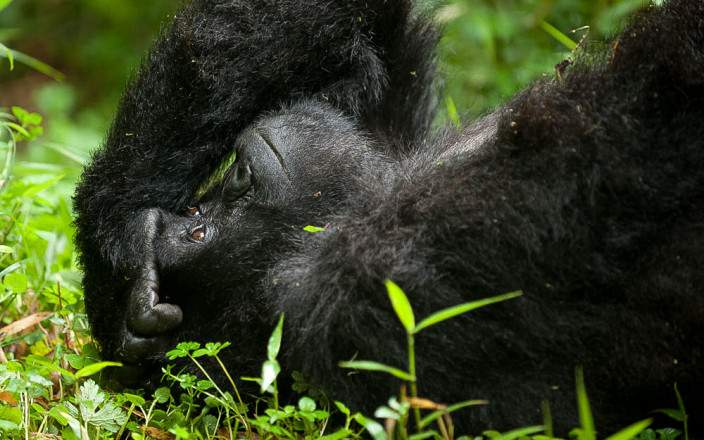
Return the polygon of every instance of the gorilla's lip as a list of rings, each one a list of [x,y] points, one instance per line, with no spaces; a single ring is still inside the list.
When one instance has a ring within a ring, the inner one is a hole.
[[[282,155],[276,147],[274,143],[266,132],[258,128],[254,129],[255,134],[259,136],[272,152],[283,170],[286,177],[290,180],[289,172],[286,166]]]

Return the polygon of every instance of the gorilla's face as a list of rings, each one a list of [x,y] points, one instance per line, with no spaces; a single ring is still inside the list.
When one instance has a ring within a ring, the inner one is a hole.
[[[202,197],[178,213],[150,209],[140,217],[146,260],[132,284],[123,342],[116,355],[128,363],[140,363],[146,358],[156,359],[176,340],[196,340],[203,335],[208,335],[209,340],[231,340],[238,344],[244,341],[254,348],[240,351],[250,357],[239,364],[251,363],[265,344],[265,335],[261,334],[275,317],[266,302],[257,298],[267,271],[276,259],[299,240],[306,225],[324,226],[326,217],[337,212],[346,199],[363,185],[362,170],[370,168],[370,162],[383,166],[384,160],[373,151],[351,122],[324,105],[304,103],[261,118],[239,135],[234,145],[235,162],[207,189]]]

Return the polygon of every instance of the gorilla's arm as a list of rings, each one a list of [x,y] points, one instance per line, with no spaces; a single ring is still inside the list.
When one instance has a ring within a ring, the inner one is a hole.
[[[232,149],[235,136],[260,113],[278,109],[281,103],[314,95],[355,116],[381,138],[411,140],[427,132],[433,114],[432,87],[434,32],[424,21],[412,18],[410,0],[285,1],[251,0],[199,0],[186,5],[158,41],[124,95],[104,147],[97,151],[79,183],[75,198],[77,241],[85,270],[86,301],[98,340],[115,340],[111,335],[119,329],[119,312],[125,310],[128,291],[138,292],[126,314],[138,318],[137,326],[166,332],[180,321],[180,310],[168,306],[153,308],[159,300],[155,286],[153,260],[150,239],[158,225],[159,211],[179,212],[194,202],[195,190]]]
[[[695,333],[671,336],[693,324],[679,321],[675,327],[662,316],[638,309],[647,292],[628,292],[629,281],[638,280],[633,271],[653,240],[665,240],[685,219],[700,218],[704,180],[704,2],[679,0],[639,17],[614,43],[610,54],[598,63],[577,62],[564,79],[538,83],[497,113],[496,135],[479,149],[456,158],[410,160],[395,172],[394,184],[373,183],[345,214],[331,220],[329,232],[305,237],[299,250],[280,262],[269,275],[268,294],[275,310],[286,314],[285,363],[288,370],[298,370],[355,404],[373,406],[366,397],[395,391],[386,376],[363,373],[351,377],[335,363],[355,356],[405,366],[404,340],[400,325],[396,325],[382,280],[392,278],[406,290],[418,316],[479,297],[520,289],[526,291],[519,308],[509,302],[445,324],[441,331],[430,331],[420,342],[420,381],[440,399],[493,397],[500,405],[489,421],[520,424],[527,403],[516,399],[532,393],[535,403],[549,393],[548,383],[572,390],[572,367],[582,360],[594,375],[610,366],[622,369],[624,384],[631,377],[662,384],[674,376],[675,368],[697,372],[695,364],[671,363],[691,350],[673,341],[694,340]],[[447,384],[472,382],[473,366],[482,366],[473,389],[448,389]],[[573,399],[563,400],[554,413],[569,415],[574,407]],[[673,342],[668,347],[645,347],[652,339]],[[704,308],[700,295],[685,307]],[[642,362],[639,356],[652,351],[652,363]],[[511,391],[505,397],[491,394],[500,389]],[[495,386],[508,379],[516,386]],[[593,390],[609,388],[605,381]],[[581,341],[588,341],[589,353]]]

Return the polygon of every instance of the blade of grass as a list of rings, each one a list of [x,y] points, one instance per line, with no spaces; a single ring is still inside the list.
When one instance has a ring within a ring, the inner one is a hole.
[[[582,430],[582,440],[596,440],[596,432],[584,380],[584,376],[583,369],[580,367],[576,369],[576,388],[579,417]]]
[[[392,304],[394,310],[405,329],[408,334],[412,333],[415,326],[415,319],[413,311],[407,296],[401,288],[391,280],[386,280],[385,284],[389,298]]]
[[[519,297],[523,294],[522,290],[509,293],[458,305],[448,308],[432,314],[428,317],[424,319],[413,329],[413,333],[417,333],[424,329],[457,316],[489,305]]]
[[[541,19],[540,27],[553,38],[571,51],[577,48],[577,43],[570,38],[562,32],[549,23]]]
[[[371,361],[345,361],[338,364],[341,368],[354,369],[369,371],[383,372],[394,376],[405,381],[414,381],[415,377],[404,371],[394,367]]]
[[[653,421],[653,419],[646,419],[635,423],[629,426],[606,438],[605,440],[630,440],[634,438],[641,432],[647,428]]]

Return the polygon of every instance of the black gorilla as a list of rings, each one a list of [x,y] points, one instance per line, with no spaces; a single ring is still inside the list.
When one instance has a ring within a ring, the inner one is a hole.
[[[492,404],[457,416],[464,429],[503,428],[540,421],[540,401],[549,399],[559,426],[576,425],[573,374],[583,364],[598,426],[606,432],[674,401],[673,384],[678,381],[691,414],[704,412],[704,73],[704,1],[676,0],[641,13],[604,53],[586,54],[558,78],[537,83],[494,112],[458,133],[430,131],[436,97],[433,85],[435,32],[429,21],[412,13],[411,0],[194,0],[177,15],[127,89],[106,142],[85,171],[75,197],[79,245],[85,270],[86,304],[94,334],[105,354],[149,372],[175,340],[233,341],[227,363],[238,375],[257,373],[264,355],[265,341],[280,313],[286,316],[282,361],[285,371],[298,370],[332,396],[369,411],[398,390],[398,383],[378,374],[347,374],[336,363],[355,357],[404,366],[404,336],[387,299],[382,280],[390,278],[404,288],[419,316],[462,302],[521,288],[525,296],[446,322],[418,336],[420,394],[442,402],[486,397]],[[220,180],[217,170],[235,150],[236,161]],[[302,231],[305,225],[328,226],[319,235]]]

